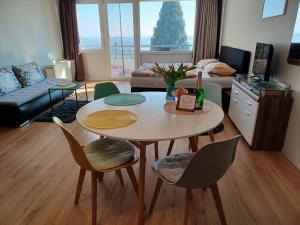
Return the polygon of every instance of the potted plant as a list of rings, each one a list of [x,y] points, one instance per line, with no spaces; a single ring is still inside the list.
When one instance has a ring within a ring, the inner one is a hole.
[[[175,84],[178,80],[182,80],[188,78],[186,75],[186,72],[189,71],[194,70],[196,67],[192,65],[193,66],[184,65],[182,62],[180,65],[176,70],[175,66],[173,64],[169,65],[167,70],[164,66],[161,66],[157,63],[155,63],[155,67],[154,65],[151,70],[155,73],[163,77],[164,80],[166,84],[166,100],[169,101],[173,101],[176,99],[175,98],[172,93],[175,88]]]

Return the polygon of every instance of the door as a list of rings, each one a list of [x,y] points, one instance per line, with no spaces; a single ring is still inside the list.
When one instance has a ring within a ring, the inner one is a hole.
[[[136,57],[134,25],[133,14],[133,2],[119,2],[109,1],[107,4],[107,11],[109,38],[109,51],[110,55],[111,69],[112,77],[119,77],[130,76],[132,71],[135,70],[136,65]]]

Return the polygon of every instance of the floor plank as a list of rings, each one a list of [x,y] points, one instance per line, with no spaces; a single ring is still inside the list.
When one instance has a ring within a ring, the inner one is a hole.
[[[64,224],[81,225],[91,225],[90,190],[90,175],[86,177],[79,206],[74,206],[75,187],[79,171],[79,167],[75,164],[65,139],[59,129],[52,123],[33,122],[22,128],[0,128],[0,225],[60,225]],[[228,224],[233,225],[300,225],[300,172],[286,159],[282,153],[251,151],[246,143],[242,140],[239,144],[234,164],[219,183],[220,192]],[[115,225],[131,225],[137,223],[137,200],[126,172],[123,171],[126,186],[122,187],[114,173],[106,174],[103,182],[98,185],[99,194],[98,199],[98,224]],[[164,184],[152,215],[147,215],[146,225],[167,224],[178,225],[182,224],[183,216],[184,190]],[[221,224],[210,191],[194,190],[189,224],[200,225],[200,224],[215,225]],[[147,151],[146,180],[146,204],[150,203],[156,179],[150,168],[154,158],[154,146],[149,146]],[[76,121],[67,125],[82,144],[97,138],[97,136],[81,129]],[[228,117],[224,118],[225,130],[216,135],[216,140],[221,140],[232,136],[238,133]],[[182,139],[175,142],[173,153],[187,151],[187,139]],[[168,142],[159,142],[160,157],[166,154]],[[117,82],[118,87],[124,92],[129,92],[130,88],[128,82]],[[89,99],[92,99],[94,82],[88,82]],[[209,142],[209,137],[200,137],[200,146]],[[137,175],[138,167],[134,166]]]

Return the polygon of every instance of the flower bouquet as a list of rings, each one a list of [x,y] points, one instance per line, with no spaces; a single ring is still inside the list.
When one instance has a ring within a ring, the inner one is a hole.
[[[188,78],[186,75],[186,72],[189,71],[196,69],[196,67],[192,65],[193,66],[183,65],[185,64],[181,63],[178,68],[174,68],[176,67],[172,64],[168,66],[168,69],[167,69],[163,66],[161,66],[157,63],[155,63],[155,67],[154,65],[151,70],[155,73],[163,77],[164,80],[166,84],[167,94],[166,92],[166,97],[167,101],[173,101],[176,99],[175,98],[172,93],[175,88],[175,84],[178,80],[182,80]]]

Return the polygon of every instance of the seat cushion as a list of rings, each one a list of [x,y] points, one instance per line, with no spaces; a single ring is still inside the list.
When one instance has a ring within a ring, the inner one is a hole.
[[[115,140],[108,138],[96,140],[90,143],[86,146],[84,148],[85,153],[89,161],[94,168],[101,170],[105,170],[120,166],[134,159],[135,150],[133,146],[129,143],[125,141]]]
[[[52,87],[60,83],[62,83],[66,82],[66,79],[46,79],[32,86],[30,86],[25,88],[21,88],[14,91],[3,96],[0,96],[0,105],[20,106],[37,98],[48,93],[48,88]]]
[[[22,85],[24,87],[33,85],[38,83],[42,81],[47,78],[43,75],[43,74],[40,68],[36,62],[33,62],[18,66],[13,66],[13,69],[16,75],[16,76]]]
[[[176,154],[168,156],[164,158],[153,163],[152,166],[153,171],[159,173],[160,177],[171,183],[175,183],[179,180],[183,173],[186,167],[190,161],[194,153],[178,153],[180,154]]]
[[[21,85],[15,76],[15,75],[11,67],[11,66],[8,67],[0,68],[0,96],[2,96],[18,89],[21,88]]]

